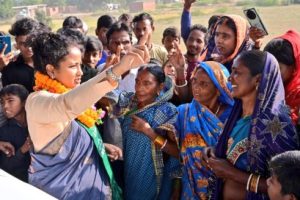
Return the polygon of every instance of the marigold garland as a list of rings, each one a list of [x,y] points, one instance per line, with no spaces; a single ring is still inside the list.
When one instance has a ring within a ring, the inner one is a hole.
[[[50,77],[39,72],[35,72],[35,85],[34,90],[37,91],[42,90],[46,90],[52,93],[56,93],[61,94],[66,92],[70,90],[71,89],[67,88],[59,82],[50,78]],[[96,108],[89,108],[76,118],[80,121],[80,122],[90,128],[96,124],[102,124],[102,120],[100,120],[104,117],[105,113],[102,109],[96,110]]]

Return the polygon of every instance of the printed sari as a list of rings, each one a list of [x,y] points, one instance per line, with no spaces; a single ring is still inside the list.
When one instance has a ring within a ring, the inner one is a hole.
[[[182,199],[190,200],[197,199],[207,199],[207,193],[208,179],[211,174],[211,171],[202,166],[200,158],[204,147],[211,146],[215,146],[221,132],[222,132],[223,126],[231,111],[234,102],[230,94],[230,86],[225,75],[229,75],[227,69],[222,65],[216,62],[211,61],[199,63],[198,67],[204,69],[220,93],[218,100],[219,103],[226,106],[226,110],[218,117],[207,108],[194,99],[193,99],[191,103],[182,105],[178,107],[179,114],[175,125],[176,129],[176,135],[180,149],[180,154],[181,160],[184,166],[183,168],[182,183]]]
[[[226,159],[239,169],[245,168],[248,173],[255,173],[260,175],[264,178],[268,178],[270,175],[268,168],[268,161],[275,155],[285,151],[299,149],[298,138],[295,130],[289,115],[288,110],[285,104],[284,93],[284,89],[278,63],[275,58],[275,57],[268,53],[258,90],[254,111],[249,121],[243,124],[242,130],[244,135],[246,131],[247,143],[243,147],[247,148],[232,148],[236,149],[233,158],[229,153],[228,146],[232,146],[233,142],[229,140],[233,136],[232,132],[239,126],[238,121],[241,120],[242,108],[242,104],[240,100],[237,100],[230,115],[223,132],[216,146],[216,157]],[[222,199],[223,189],[223,180],[215,178],[210,185],[211,191],[212,189],[211,199],[216,200]],[[247,192],[245,199],[250,200],[257,200],[268,199],[268,195],[264,193],[256,193],[248,191]],[[240,163],[239,159],[246,162],[238,167],[236,163]],[[240,137],[241,141],[244,137]],[[236,142],[237,146],[240,142]]]
[[[278,38],[281,38],[287,40],[292,46],[294,55],[295,63],[295,73],[294,73],[292,78],[289,83],[285,87],[285,97],[286,103],[291,109],[291,116],[294,123],[297,123],[299,118],[300,102],[300,34],[294,30],[290,30],[283,35]]]
[[[171,132],[174,134],[175,130],[173,126],[177,116],[177,111],[175,106],[167,101],[172,98],[173,92],[173,87],[171,79],[167,76],[164,88],[153,103],[148,105],[141,109],[137,109],[137,102],[134,93],[130,93],[122,92],[119,97],[118,103],[114,107],[114,115],[121,117],[120,120],[122,130],[123,138],[124,166],[124,179],[125,185],[124,194],[125,199],[136,200],[150,200],[157,199],[166,200],[170,199],[172,183],[172,178],[179,175],[180,170],[180,164],[178,160],[164,153],[157,147],[151,141],[147,136],[142,133],[136,131],[131,128],[132,119],[132,115],[136,115],[149,123],[149,124],[156,133],[161,135],[167,137],[167,132]]]

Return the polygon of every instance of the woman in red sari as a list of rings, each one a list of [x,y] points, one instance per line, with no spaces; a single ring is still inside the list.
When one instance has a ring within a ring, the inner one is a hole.
[[[300,98],[300,35],[297,31],[293,30],[289,30],[283,35],[270,41],[266,46],[264,50],[269,52],[275,56],[279,63],[281,74],[285,89],[285,97],[286,103],[291,109],[291,117],[295,125],[299,121]]]

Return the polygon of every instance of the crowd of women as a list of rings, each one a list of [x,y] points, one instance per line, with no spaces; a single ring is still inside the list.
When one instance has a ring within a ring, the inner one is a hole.
[[[164,32],[163,40],[166,50],[151,41],[151,35],[154,30],[154,21],[148,13],[142,13],[131,19],[129,15],[122,15],[117,22],[113,17],[106,15],[99,17],[96,32],[98,38],[84,35],[84,25],[78,17],[68,17],[64,22],[62,29],[55,33],[42,24],[30,19],[19,20],[12,27],[10,32],[15,38],[21,53],[16,61],[2,50],[0,63],[3,75],[3,88],[0,93],[1,105],[7,121],[0,129],[1,167],[19,178],[59,199],[126,199],[130,200],[179,199],[300,199],[300,156],[299,149],[298,127],[300,102],[300,34],[292,29],[268,42],[261,51],[262,31],[250,26],[245,19],[237,15],[212,16],[208,30],[202,25],[185,26],[191,24],[190,8],[194,0],[185,0],[182,18],[182,36],[186,45],[186,55],[180,48],[180,35],[178,29],[169,26]],[[23,80],[16,67],[20,63],[29,69],[29,87]],[[282,178],[282,174],[288,174],[290,169],[292,176]],[[135,35],[136,45],[132,41],[131,30]],[[20,132],[12,136],[9,130],[15,130]],[[274,179],[281,186],[274,189]],[[291,166],[287,168],[277,166],[280,161],[282,166]],[[121,140],[121,144],[114,142],[117,138]],[[80,83],[84,75],[86,82]]]

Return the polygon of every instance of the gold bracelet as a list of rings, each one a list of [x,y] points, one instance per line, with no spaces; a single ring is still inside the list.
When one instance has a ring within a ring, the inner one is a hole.
[[[166,139],[163,137],[159,135],[155,138],[154,143],[154,144],[159,145],[157,146],[162,147],[164,144]]]

